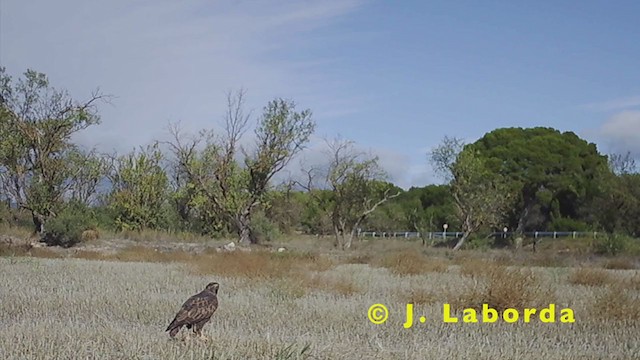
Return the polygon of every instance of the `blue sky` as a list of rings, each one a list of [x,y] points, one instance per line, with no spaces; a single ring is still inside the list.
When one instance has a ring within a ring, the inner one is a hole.
[[[224,112],[224,91],[246,87],[249,106],[258,110],[276,95],[296,100],[300,109],[311,108],[318,127],[306,156],[317,159],[322,137],[342,136],[379,155],[394,182],[406,188],[436,182],[425,153],[447,135],[460,137],[471,142],[497,127],[550,126],[564,131],[569,130],[598,145],[602,153],[631,151],[640,155],[640,27],[637,20],[639,1],[542,1],[516,2],[336,0],[312,1],[183,1],[159,0],[91,2],[78,0],[46,1],[1,0],[0,5],[0,64],[17,77],[28,67],[46,73],[54,86],[68,89],[75,98],[86,98],[95,87],[115,96],[112,105],[101,105],[102,124],[78,136],[79,142],[105,150],[127,151],[166,135],[167,121],[180,121],[190,130],[216,127]]]

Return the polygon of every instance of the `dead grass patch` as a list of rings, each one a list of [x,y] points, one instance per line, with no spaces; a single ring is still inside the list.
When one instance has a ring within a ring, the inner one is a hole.
[[[634,322],[640,320],[640,300],[636,291],[627,287],[621,283],[608,286],[606,291],[596,297],[592,305],[592,309],[591,313],[593,317],[599,320],[620,321],[630,321]]]
[[[350,296],[362,292],[362,289],[351,279],[345,276],[335,277],[331,277],[324,274],[307,274],[301,276],[302,281],[300,284],[308,289],[317,290],[324,292],[329,292],[344,296]]]
[[[167,252],[163,252],[151,247],[143,246],[133,246],[124,249],[115,254],[104,255],[106,260],[114,260],[126,262],[160,262],[164,263],[173,262],[185,262],[192,259],[193,255],[187,252],[178,250]]]
[[[304,253],[300,254],[292,253],[275,253],[267,251],[254,251],[248,252],[237,251],[229,253],[217,253],[205,254],[195,257],[190,261],[195,273],[200,274],[216,273],[225,276],[239,276],[247,278],[269,278],[291,276],[298,272],[306,270],[315,271],[327,271],[335,266],[334,262],[329,258],[311,253]]]
[[[548,304],[551,293],[551,290],[543,287],[542,283],[531,269],[517,268],[512,268],[495,265],[488,265],[486,270],[474,276],[474,284],[468,291],[463,293],[458,296],[453,296],[452,306],[460,308],[468,308],[481,309],[483,304],[485,304],[499,311],[509,308],[514,308],[520,310],[525,308]]]
[[[132,230],[124,230],[118,233],[105,234],[105,237],[121,237],[135,241],[146,242],[205,242],[209,240],[207,237],[192,233],[179,231],[177,232],[171,232],[156,230],[145,229],[140,231]]]
[[[621,258],[616,258],[610,259],[606,261],[603,267],[606,269],[617,270],[629,270],[636,269],[636,266],[635,261],[631,260],[633,259],[619,257]]]
[[[576,285],[593,286],[602,286],[609,283],[613,282],[613,277],[609,273],[604,270],[595,268],[579,268],[572,271],[568,279],[569,283]]]
[[[271,296],[284,300],[291,299],[295,299],[303,297],[307,293],[307,289],[298,281],[293,281],[290,279],[278,279],[272,282]]]
[[[472,277],[485,276],[488,269],[490,268],[487,261],[475,258],[468,258],[460,262],[460,273],[465,276]]]
[[[401,301],[418,305],[426,305],[433,304],[437,300],[435,295],[424,289],[420,288],[413,288],[413,289],[403,292],[399,298]]]
[[[61,254],[52,250],[45,248],[31,248],[28,252],[29,255],[34,257],[43,258],[47,258],[52,259],[61,258],[62,256]]]
[[[389,269],[393,273],[399,275],[416,275],[433,272],[446,272],[450,263],[449,261],[441,258],[431,257],[427,257],[416,251],[401,251],[382,258],[374,262],[375,265]]]
[[[27,255],[28,251],[27,247],[21,246],[14,246],[6,244],[0,243],[0,256],[22,256]]]
[[[265,250],[222,252],[208,251],[198,254],[180,250],[161,251],[152,247],[138,245],[129,247],[112,254],[95,251],[77,250],[70,257],[91,260],[105,260],[129,262],[152,262],[167,263],[174,262],[187,264],[194,274],[200,275],[216,273],[223,276],[251,278],[259,279],[283,277],[292,277],[303,271],[324,272],[335,267],[336,262],[327,256],[308,252],[302,253],[276,253]]]
[[[75,258],[87,260],[105,260],[107,259],[107,255],[98,251],[78,250],[72,254],[73,259],[74,258]]]
[[[0,222],[0,234],[7,236],[14,237],[20,239],[29,239],[34,237],[34,233],[32,229],[26,227],[20,226],[12,226],[6,223]]]
[[[249,252],[235,251],[237,252],[212,254],[197,257],[190,263],[197,274],[208,274],[215,273],[224,276],[234,277],[239,276],[247,278],[263,278],[280,277],[290,272],[293,265],[292,257],[276,256],[270,252],[256,251]]]
[[[61,254],[49,249],[45,248],[40,248],[32,247],[29,245],[14,245],[0,244],[0,256],[28,256],[42,258],[58,258],[62,257]]]
[[[373,258],[371,255],[367,254],[361,254],[363,255],[359,255],[351,256],[346,259],[345,263],[348,264],[369,264],[372,262]]]
[[[492,262],[497,265],[504,266],[511,266],[515,264],[514,255],[510,253],[501,252],[493,257]]]

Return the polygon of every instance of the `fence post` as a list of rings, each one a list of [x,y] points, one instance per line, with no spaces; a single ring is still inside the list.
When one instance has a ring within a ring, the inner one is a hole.
[[[555,230],[553,233],[553,238],[555,239],[556,238],[556,234],[557,234]]]
[[[573,234],[572,238],[573,237],[574,240],[576,236],[576,232],[574,230]]]
[[[535,231],[534,234],[534,238],[536,238],[537,240],[538,235],[538,231]]]

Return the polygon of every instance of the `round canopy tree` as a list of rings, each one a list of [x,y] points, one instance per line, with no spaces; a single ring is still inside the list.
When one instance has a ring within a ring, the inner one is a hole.
[[[509,226],[519,232],[530,230],[541,230],[549,226],[551,222],[561,219],[581,219],[581,211],[600,191],[603,175],[609,172],[607,158],[599,153],[595,144],[585,141],[572,132],[561,132],[552,128],[536,127],[534,128],[501,128],[490,132],[469,146],[485,161],[485,165],[492,171],[503,175],[518,198],[510,218]]]

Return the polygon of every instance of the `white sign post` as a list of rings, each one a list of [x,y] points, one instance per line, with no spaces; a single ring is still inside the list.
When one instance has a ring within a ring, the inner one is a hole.
[[[444,223],[446,224],[443,224],[443,238],[446,239],[446,231],[448,227],[448,224]]]

